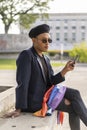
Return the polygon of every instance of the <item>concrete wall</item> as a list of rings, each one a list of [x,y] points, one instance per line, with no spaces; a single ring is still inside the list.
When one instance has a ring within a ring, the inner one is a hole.
[[[17,58],[17,57],[19,53],[20,52],[25,49],[29,48],[32,44],[31,39],[27,36],[29,35],[23,34],[1,34],[0,37],[0,59],[4,59],[2,58],[6,59],[9,58],[7,59],[11,59],[15,58],[13,59]]]
[[[13,34],[1,34],[0,37],[0,52],[20,52],[22,50],[29,48],[32,44],[32,43],[29,37],[27,36],[29,35],[23,34],[15,34],[17,35]]]

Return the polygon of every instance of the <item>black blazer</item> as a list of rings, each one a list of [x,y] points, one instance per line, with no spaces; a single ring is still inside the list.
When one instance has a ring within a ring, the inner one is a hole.
[[[44,94],[49,87],[54,84],[54,85],[59,83],[63,81],[64,81],[64,77],[61,76],[60,71],[58,74],[54,75],[53,76],[53,71],[49,61],[48,57],[44,56],[47,66],[48,70],[48,74],[47,83],[46,81],[40,61],[36,52],[33,46],[32,48],[31,48],[27,50],[22,51],[19,56],[16,63],[17,63],[17,73],[16,78],[18,86],[16,88],[16,109],[28,110],[33,112],[39,110],[41,107]]]

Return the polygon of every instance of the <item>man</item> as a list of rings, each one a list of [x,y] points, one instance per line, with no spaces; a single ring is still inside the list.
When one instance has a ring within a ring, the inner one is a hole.
[[[7,117],[15,116],[13,117],[20,116],[21,112],[35,112],[41,109],[42,105],[43,97],[46,91],[53,85],[59,84],[61,82],[65,80],[65,77],[64,77],[67,72],[73,70],[74,68],[74,63],[73,61],[69,61],[61,71],[55,75],[53,73],[52,67],[51,67],[49,59],[43,54],[43,52],[47,52],[49,45],[52,41],[49,33],[50,29],[50,28],[48,25],[44,24],[42,24],[31,29],[29,33],[29,37],[32,39],[33,45],[30,49],[22,51],[19,56],[17,60],[17,81],[18,85],[16,89],[16,107],[15,105],[16,110],[13,112],[7,115]],[[87,109],[84,104],[80,95],[79,91],[74,89],[68,88],[67,88],[63,99],[56,109],[59,110],[70,113],[69,114],[69,122],[71,130],[80,130],[80,118],[87,127]]]

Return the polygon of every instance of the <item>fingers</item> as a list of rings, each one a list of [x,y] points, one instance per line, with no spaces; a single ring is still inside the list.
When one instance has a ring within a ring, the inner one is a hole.
[[[12,114],[10,113],[8,113],[4,115],[3,118],[7,118],[11,117]]]
[[[19,112],[13,111],[15,112],[11,112],[4,115],[3,118],[14,118],[20,116],[20,112]]]
[[[20,116],[20,114],[21,113],[17,112],[15,113],[13,113],[15,114],[11,116],[14,117],[12,118]]]
[[[74,69],[75,63],[72,61],[68,61],[65,67],[67,67],[65,68],[69,71]]]

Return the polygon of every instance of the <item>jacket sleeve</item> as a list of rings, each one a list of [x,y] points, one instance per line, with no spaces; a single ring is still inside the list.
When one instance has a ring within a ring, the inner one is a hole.
[[[55,75],[51,75],[51,80],[52,84],[56,85],[57,84],[62,82],[66,79],[65,78],[64,76],[63,78],[60,72]]]
[[[64,81],[65,79],[65,77],[62,77],[61,72],[59,72],[56,74],[54,74],[54,72],[50,63],[50,60],[48,60],[49,62],[49,78],[50,76],[49,80],[50,78],[50,83],[51,85],[55,85]]]
[[[19,56],[16,63],[17,64],[17,68],[16,79],[18,86],[16,88],[16,107],[15,105],[16,109],[26,109],[27,108],[27,104],[28,90],[29,84],[31,73],[31,58],[27,52],[28,51],[23,51]]]

